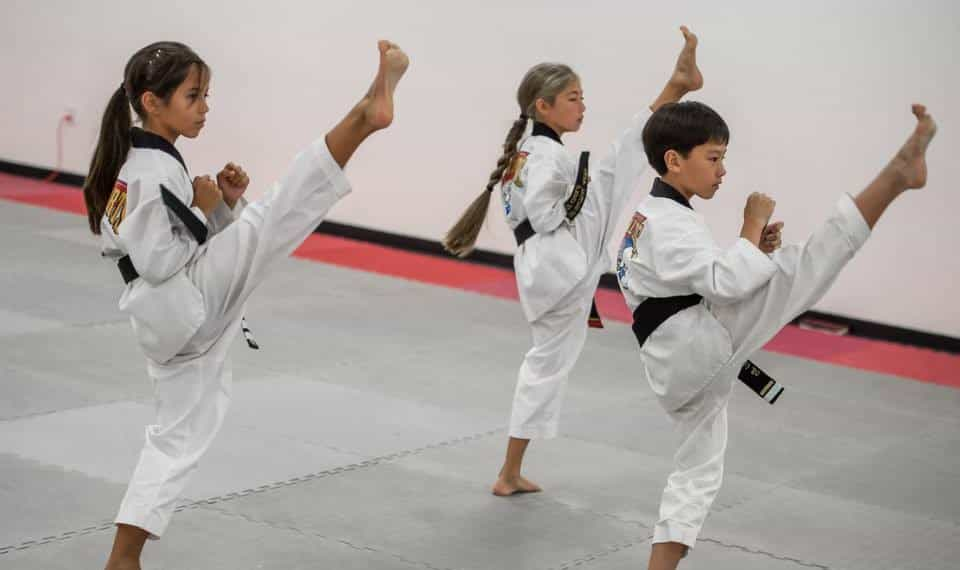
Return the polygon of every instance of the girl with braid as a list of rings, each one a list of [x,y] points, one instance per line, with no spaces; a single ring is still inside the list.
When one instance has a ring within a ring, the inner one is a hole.
[[[171,41],[152,44],[135,53],[125,67],[122,83],[113,94],[104,113],[99,139],[84,190],[91,232],[102,237],[102,256],[117,263],[125,285],[118,308],[129,317],[155,391],[156,420],[146,428],[145,444],[116,518],[117,530],[106,570],[138,569],[145,540],[162,536],[187,484],[220,427],[230,402],[232,375],[226,353],[240,330],[244,303],[272,268],[306,239],[336,203],[352,190],[342,169],[365,138],[393,122],[393,91],[408,65],[408,58],[394,43],[379,42],[379,70],[369,90],[340,123],[296,156],[283,177],[259,199],[248,204],[241,198],[250,180],[241,168],[230,163],[215,177],[189,178],[186,164],[174,144],[179,137],[196,138],[204,126],[210,70],[191,48]],[[132,125],[131,106],[141,121],[139,128]]]
[[[499,186],[507,222],[519,243],[514,265],[522,309],[532,329],[533,344],[521,365],[512,407],[506,458],[491,492],[500,497],[542,489],[521,474],[522,461],[530,439],[556,437],[565,383],[584,346],[588,324],[600,325],[591,303],[601,275],[612,266],[606,247],[616,230],[613,226],[637,187],[647,164],[641,136],[648,115],[664,104],[680,100],[686,93],[699,89],[704,81],[696,63],[697,37],[681,26],[685,42],[670,80],[650,107],[636,115],[606,156],[589,168],[589,153],[573,156],[563,147],[562,134],[579,131],[586,110],[579,76],[567,65],[551,63],[537,64],[526,73],[516,93],[520,114],[507,135],[502,155],[485,188],[443,240],[448,251],[462,257],[472,251],[487,211],[491,193]],[[521,141],[529,122],[533,123],[531,135]]]

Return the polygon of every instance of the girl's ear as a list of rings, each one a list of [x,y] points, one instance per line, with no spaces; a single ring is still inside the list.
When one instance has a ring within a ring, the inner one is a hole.
[[[153,93],[149,91],[145,91],[141,96],[141,105],[147,115],[154,115],[159,112],[161,105],[161,100]]]
[[[535,108],[538,115],[542,115],[546,113],[552,107],[546,100],[542,98],[538,98],[535,102]]]

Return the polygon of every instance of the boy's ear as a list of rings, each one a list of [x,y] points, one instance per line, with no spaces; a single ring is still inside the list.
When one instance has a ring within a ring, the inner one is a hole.
[[[675,149],[668,149],[664,155],[664,161],[668,171],[676,173],[680,171],[682,157]]]

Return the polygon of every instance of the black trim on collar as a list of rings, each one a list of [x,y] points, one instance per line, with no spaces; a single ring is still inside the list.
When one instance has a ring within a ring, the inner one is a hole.
[[[688,199],[672,186],[662,180],[661,178],[657,177],[654,182],[651,195],[655,197],[666,198],[672,200],[685,207],[692,210],[693,209]]]
[[[544,136],[553,140],[562,145],[563,144],[559,135],[550,127],[545,124],[535,120],[532,131],[532,136]]]
[[[183,167],[185,171],[189,172],[184,160],[173,144],[168,141],[159,135],[149,132],[134,126],[131,130],[131,145],[135,148],[143,148],[159,150],[168,154],[177,160]]]

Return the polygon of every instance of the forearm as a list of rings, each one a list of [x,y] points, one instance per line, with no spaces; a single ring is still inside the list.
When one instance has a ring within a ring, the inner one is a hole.
[[[754,245],[759,248],[763,232],[765,225],[758,220],[749,219],[745,219],[739,236],[749,241]]]

